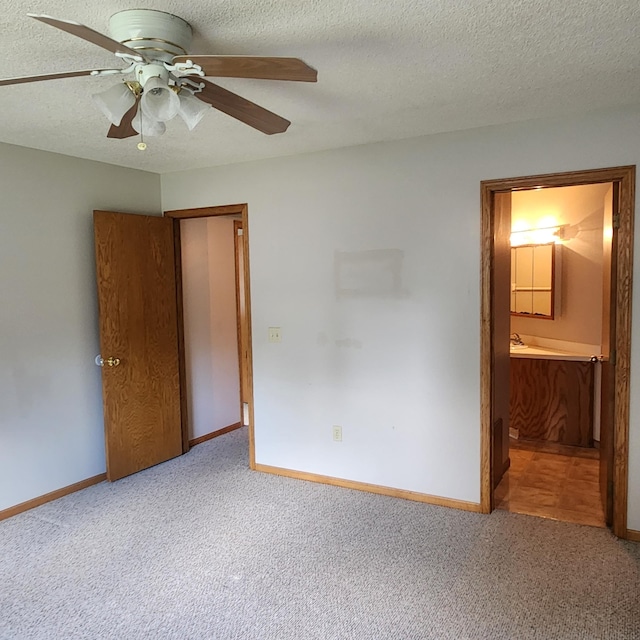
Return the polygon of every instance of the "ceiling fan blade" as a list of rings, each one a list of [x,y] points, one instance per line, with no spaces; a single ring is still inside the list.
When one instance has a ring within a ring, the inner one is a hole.
[[[42,15],[29,13],[28,16],[85,40],[114,53],[123,53],[143,59],[138,52],[112,39],[107,36],[77,22],[65,20],[57,19],[47,15]]]
[[[215,108],[244,123],[269,135],[285,132],[291,123],[287,120],[268,110],[219,86],[198,77],[198,82],[205,84],[203,91],[193,94],[198,98],[208,103]]]
[[[85,70],[79,71],[57,73],[13,78],[0,80],[0,86],[35,82],[58,79],[91,75],[96,71],[108,71],[106,70]],[[112,70],[116,72],[120,70]]]
[[[173,65],[177,62],[186,63],[187,59],[193,63],[201,66],[206,76],[219,77],[250,78],[310,82],[317,82],[317,71],[298,58],[278,57],[238,56],[196,55],[198,56],[177,56],[173,58]]]
[[[139,135],[137,131],[132,127],[132,122],[137,112],[139,104],[139,97],[135,103],[124,115],[119,125],[112,125],[107,134],[107,138],[123,139]]]

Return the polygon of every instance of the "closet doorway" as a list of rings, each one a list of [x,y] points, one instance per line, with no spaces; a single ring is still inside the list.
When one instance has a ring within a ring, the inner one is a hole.
[[[249,431],[249,460],[251,469],[255,466],[253,427],[253,396],[247,204],[169,211],[163,215],[173,219],[174,226],[178,291],[181,392],[183,423],[183,450],[246,425]]]

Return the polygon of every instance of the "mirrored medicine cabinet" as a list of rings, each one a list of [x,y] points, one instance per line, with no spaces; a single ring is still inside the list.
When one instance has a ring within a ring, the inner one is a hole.
[[[557,290],[556,291],[557,263],[556,255],[559,251],[560,246],[553,243],[544,244],[515,246],[511,248],[511,292],[510,309],[512,315],[532,317],[540,319],[553,319],[556,306]]]

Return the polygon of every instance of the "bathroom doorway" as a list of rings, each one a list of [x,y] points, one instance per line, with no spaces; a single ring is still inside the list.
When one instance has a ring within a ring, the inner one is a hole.
[[[483,243],[482,366],[482,507],[485,512],[498,508],[598,526],[611,525],[616,536],[626,536],[627,450],[629,388],[631,256],[635,167],[619,168],[482,182]]]

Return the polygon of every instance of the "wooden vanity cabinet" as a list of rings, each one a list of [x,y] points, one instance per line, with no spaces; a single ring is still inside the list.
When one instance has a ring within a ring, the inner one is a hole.
[[[510,427],[519,430],[519,439],[538,440],[587,447],[593,446],[593,410],[594,380],[593,365],[589,362],[525,358],[510,358]]]

